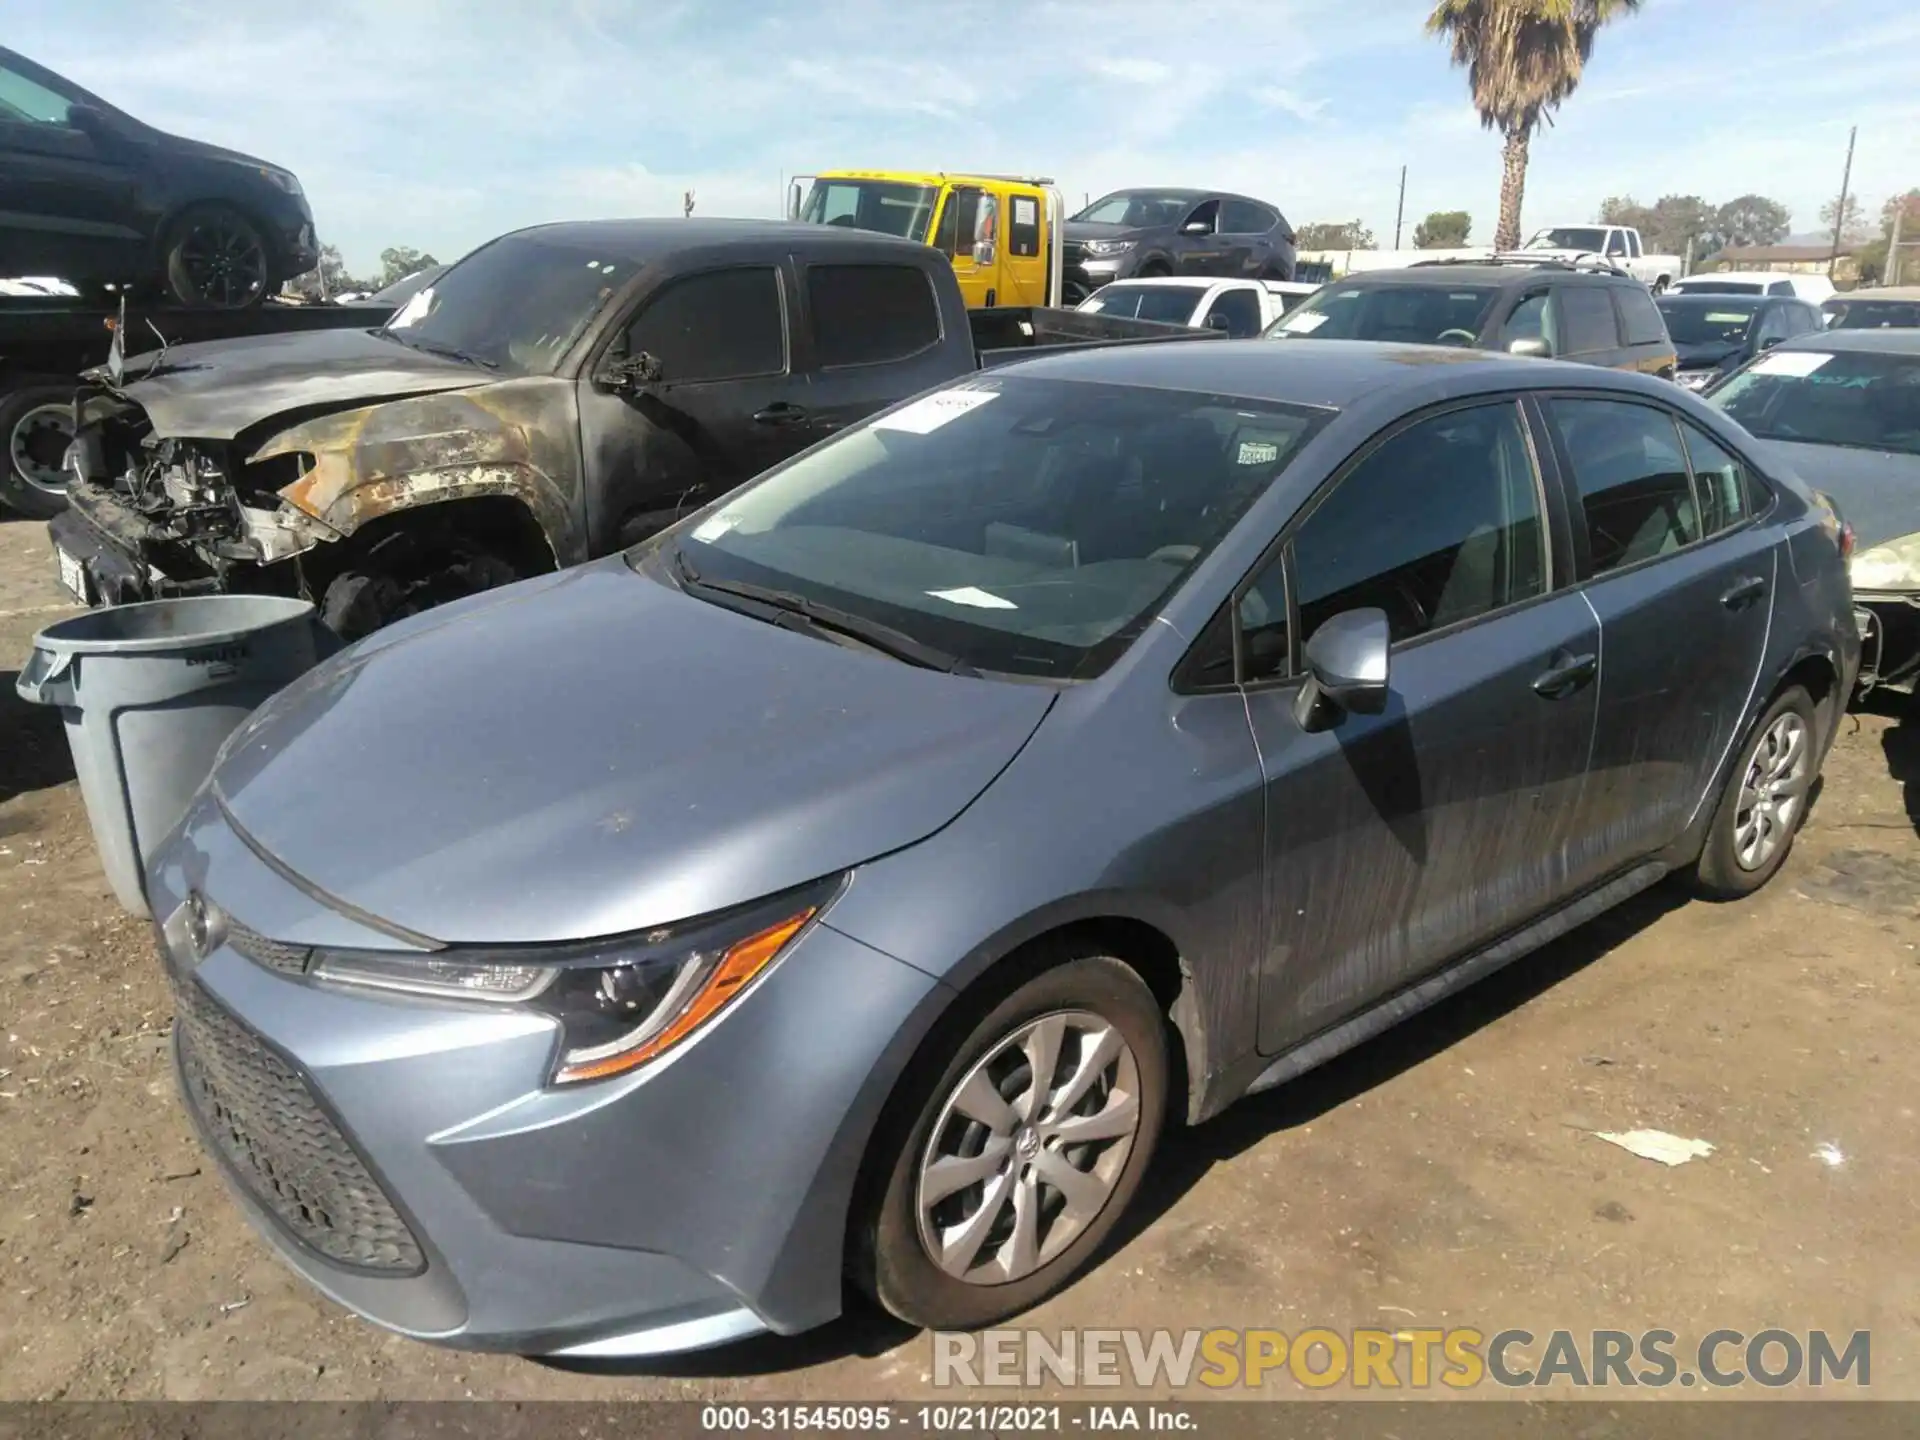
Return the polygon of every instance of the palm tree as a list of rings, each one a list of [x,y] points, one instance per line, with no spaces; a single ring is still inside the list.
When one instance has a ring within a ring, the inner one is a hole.
[[[1600,26],[1639,9],[1642,0],[1438,0],[1426,24],[1429,32],[1450,42],[1452,63],[1467,68],[1472,99],[1485,127],[1499,132],[1505,141],[1498,223],[1493,241],[1497,250],[1519,245],[1520,217],[1531,133],[1577,88]]]

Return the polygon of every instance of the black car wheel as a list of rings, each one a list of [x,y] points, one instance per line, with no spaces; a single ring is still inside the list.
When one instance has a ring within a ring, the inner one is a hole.
[[[959,1036],[959,1022],[927,1043],[875,1139],[876,1166],[862,1202],[850,1253],[856,1281],[896,1318],[924,1328],[953,1329],[990,1325],[1028,1308],[1073,1279],[1094,1257],[1131,1200],[1154,1150],[1166,1105],[1169,1053],[1164,1019],[1140,975],[1119,959],[1079,950],[1016,987]]]
[[[229,206],[210,204],[190,207],[170,224],[163,250],[165,280],[172,298],[183,305],[222,310],[245,310],[260,304],[278,283],[267,242],[256,225],[243,214]]]
[[[461,540],[436,543],[403,533],[382,540],[360,559],[334,576],[320,593],[319,620],[343,641],[353,642],[397,620],[523,578],[507,559]]]
[[[0,396],[0,443],[5,444],[0,471],[0,498],[9,509],[32,519],[49,519],[66,508],[66,474],[63,468],[65,452],[73,437],[73,382],[26,385]]]

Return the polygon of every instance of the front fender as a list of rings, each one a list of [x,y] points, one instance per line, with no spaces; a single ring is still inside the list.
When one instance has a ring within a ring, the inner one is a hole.
[[[343,537],[382,516],[426,504],[485,495],[510,495],[526,505],[545,534],[558,566],[586,559],[578,433],[571,386],[547,379],[528,379],[468,390],[416,396],[311,418],[273,433],[249,456],[250,464],[286,454],[303,454],[309,462],[299,478],[277,492],[284,501]]]

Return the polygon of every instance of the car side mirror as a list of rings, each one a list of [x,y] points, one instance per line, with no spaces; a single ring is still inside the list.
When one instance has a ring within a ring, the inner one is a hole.
[[[1187,236],[1206,236],[1212,233],[1213,229],[1211,222],[1201,219],[1195,219],[1182,224],[1180,234]]]
[[[90,137],[110,136],[116,133],[116,128],[108,114],[98,107],[82,103],[76,103],[69,106],[67,118],[67,126]]]
[[[632,355],[619,353],[609,356],[593,376],[593,382],[597,388],[623,395],[636,395],[659,383],[664,378],[661,363],[649,353],[643,351]]]
[[[1295,700],[1294,715],[1303,730],[1316,731],[1336,722],[1340,713],[1379,714],[1385,707],[1388,699],[1391,637],[1387,613],[1375,607],[1339,613],[1321,624],[1308,639],[1302,651],[1308,679]]]
[[[1220,313],[1212,313],[1207,316],[1204,323],[1206,328],[1224,333],[1231,333],[1232,323],[1227,315]]]
[[[1761,338],[1758,343],[1758,349],[1762,351],[1769,350],[1780,344],[1785,337],[1775,335]]]
[[[1539,358],[1552,358],[1552,348],[1544,337],[1529,336],[1513,339],[1507,347],[1510,354]]]

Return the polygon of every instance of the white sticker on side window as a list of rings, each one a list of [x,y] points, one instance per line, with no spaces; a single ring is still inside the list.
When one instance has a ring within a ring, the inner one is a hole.
[[[1012,216],[1014,224],[1023,225],[1032,225],[1037,223],[1037,201],[1030,197],[1014,196],[1012,202]]]
[[[917,434],[927,434],[997,398],[997,391],[962,389],[937,393],[912,402],[901,409],[874,422],[871,428]]]
[[[1238,448],[1237,464],[1243,466],[1270,464],[1279,458],[1280,451],[1278,444],[1271,442],[1241,441]]]
[[[1297,311],[1282,320],[1280,328],[1284,331],[1292,333],[1310,333],[1326,323],[1328,316],[1323,312],[1309,312]]]
[[[1759,360],[1753,367],[1753,373],[1802,377],[1812,375],[1834,357],[1830,353],[1799,351],[1774,352]]]
[[[1013,610],[1018,608],[1014,602],[976,587],[968,586],[950,589],[926,592],[930,597],[944,600],[950,603],[988,609]]]

